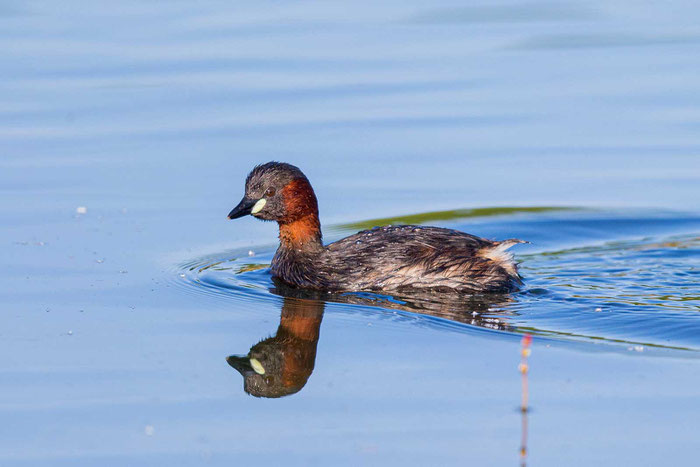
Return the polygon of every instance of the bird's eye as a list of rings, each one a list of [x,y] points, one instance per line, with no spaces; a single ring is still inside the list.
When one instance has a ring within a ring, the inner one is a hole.
[[[265,192],[264,196],[267,197],[271,197],[275,195],[276,191],[274,187],[269,187]]]

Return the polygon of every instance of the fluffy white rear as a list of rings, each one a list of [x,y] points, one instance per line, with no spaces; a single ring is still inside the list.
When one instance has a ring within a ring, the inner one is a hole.
[[[482,257],[493,261],[497,263],[509,274],[515,278],[519,278],[519,275],[517,271],[517,266],[513,259],[513,255],[507,250],[514,245],[520,243],[528,243],[524,241],[516,239],[509,239],[481,249],[478,254]]]

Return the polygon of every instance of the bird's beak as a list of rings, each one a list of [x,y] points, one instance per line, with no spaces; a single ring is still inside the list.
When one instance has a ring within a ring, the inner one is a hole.
[[[249,362],[249,358],[235,355],[232,355],[226,358],[228,364],[239,372],[244,378],[248,374],[255,372]]]
[[[244,197],[236,207],[232,209],[228,215],[228,219],[235,219],[251,214],[253,208],[256,204],[256,200]]]

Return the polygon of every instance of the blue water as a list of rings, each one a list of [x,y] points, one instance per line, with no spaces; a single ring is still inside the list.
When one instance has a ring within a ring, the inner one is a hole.
[[[700,351],[700,297],[698,260],[700,256],[700,216],[679,213],[626,211],[614,212],[588,210],[497,217],[493,220],[453,221],[441,225],[492,237],[499,232],[510,232],[517,237],[531,239],[532,245],[518,247],[525,284],[518,293],[505,295],[495,294],[453,300],[451,296],[431,295],[411,296],[345,293],[341,294],[307,294],[300,297],[330,302],[364,304],[403,310],[416,324],[445,326],[447,320],[467,325],[451,327],[468,332],[473,325],[515,333],[532,334],[564,341],[579,341],[641,351],[673,350]],[[257,250],[242,250],[205,256],[179,265],[181,285],[200,292],[221,295],[231,300],[271,300],[276,296],[300,295],[295,291],[281,288],[270,277],[269,264],[275,248],[263,247]]]
[[[700,452],[697,442],[700,332],[700,138],[700,29],[696,2],[493,2],[477,4],[398,2],[111,2],[69,2],[0,2],[0,295],[4,325],[0,331],[0,464],[5,465],[371,465],[518,465],[522,435],[520,341],[526,333],[534,336],[530,359],[527,465],[693,465]],[[248,219],[229,221],[224,217],[241,197],[245,175],[256,163],[280,159],[300,166],[314,185],[328,242],[354,232],[347,224],[439,211],[497,207],[564,207],[569,209],[428,217],[430,223],[497,239],[519,237],[532,243],[514,248],[525,282],[520,293],[449,301],[444,298],[353,294],[317,295],[292,292],[274,283],[266,270],[276,245],[275,225]],[[268,369],[257,377],[249,358]],[[266,398],[282,386],[285,397]]]

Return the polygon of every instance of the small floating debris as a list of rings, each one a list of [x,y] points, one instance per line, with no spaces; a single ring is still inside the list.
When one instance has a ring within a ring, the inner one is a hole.
[[[601,312],[603,311],[602,308],[598,307],[600,308],[596,308],[595,311],[596,312]]]
[[[100,264],[104,263],[105,260],[103,259],[98,259],[97,258],[96,263]]]
[[[253,257],[251,256],[255,256],[255,252],[253,250],[249,250],[248,252],[248,256]]]
[[[126,270],[120,270],[119,273],[122,274],[126,274],[129,272]]]
[[[80,206],[76,208],[76,214],[81,215],[83,215],[87,213],[87,207],[84,206]]]
[[[71,336],[73,335],[73,331],[71,330],[70,329],[67,333],[67,335]]]
[[[187,276],[183,273],[181,273],[178,275],[182,278],[184,278]]]
[[[144,432],[146,436],[151,436],[153,435],[155,430],[153,425],[146,425],[144,428]]]

